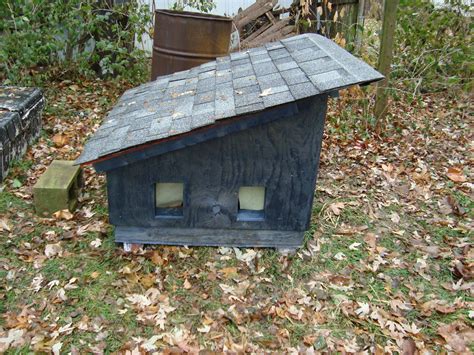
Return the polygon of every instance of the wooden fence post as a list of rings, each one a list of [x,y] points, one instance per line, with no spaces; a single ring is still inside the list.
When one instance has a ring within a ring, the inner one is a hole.
[[[380,133],[382,123],[387,112],[388,104],[388,87],[391,63],[393,56],[394,35],[396,23],[396,14],[399,0],[385,0],[384,3],[383,20],[379,58],[378,67],[378,71],[382,73],[386,78],[378,83],[376,93],[376,97],[374,113],[376,120],[376,132]]]
[[[365,12],[365,0],[359,0],[357,11],[357,17],[355,41],[355,53],[360,53],[364,24],[365,20],[364,16]]]

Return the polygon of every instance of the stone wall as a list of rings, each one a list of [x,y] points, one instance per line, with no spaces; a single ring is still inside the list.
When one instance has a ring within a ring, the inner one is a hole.
[[[41,116],[45,101],[43,96],[40,90],[36,88],[28,88],[0,86],[0,183],[6,177],[10,165],[13,160],[20,159],[25,153],[29,144],[30,144],[39,136],[41,128]]]

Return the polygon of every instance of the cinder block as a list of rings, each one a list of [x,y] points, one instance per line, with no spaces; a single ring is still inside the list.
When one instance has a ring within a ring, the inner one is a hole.
[[[75,166],[73,161],[54,160],[37,182],[33,189],[35,209],[37,214],[44,217],[50,216],[57,211],[67,209],[72,212],[77,206],[77,199],[79,190],[82,186],[82,176],[80,166]]]

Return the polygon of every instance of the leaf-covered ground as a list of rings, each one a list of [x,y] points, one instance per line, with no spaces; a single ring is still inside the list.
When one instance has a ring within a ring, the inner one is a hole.
[[[367,131],[366,94],[354,89],[331,104],[326,130],[311,227],[304,246],[294,255],[284,256],[272,250],[255,249],[150,247],[126,255],[113,241],[112,228],[108,225],[104,178],[89,168],[84,169],[86,185],[78,210],[72,214],[63,212],[50,219],[35,217],[32,201],[32,187],[53,158],[75,159],[87,136],[95,130],[126,84],[97,82],[57,83],[48,88],[43,134],[21,162],[16,162],[2,188],[0,197],[0,351],[23,352],[88,352],[135,351],[196,352],[201,349],[238,352],[289,351],[403,352],[410,355],[417,350],[468,352],[473,350],[474,335],[473,326],[473,235],[472,132],[468,97],[449,98],[445,95],[425,96],[414,102],[393,102],[385,136],[377,137]]]

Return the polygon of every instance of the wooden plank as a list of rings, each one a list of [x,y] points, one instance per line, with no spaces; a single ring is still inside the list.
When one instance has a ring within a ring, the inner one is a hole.
[[[330,2],[332,6],[336,6],[352,4],[356,4],[360,1],[358,0],[332,0],[328,1],[319,1],[315,3],[316,6],[320,6],[326,4],[326,2]]]
[[[286,8],[284,7],[282,7],[271,11],[272,15],[277,15],[277,16],[290,12],[291,8],[290,7]]]
[[[265,14],[272,24],[275,24],[277,21],[273,15],[271,11],[267,11]]]
[[[221,246],[244,247],[257,247],[288,248],[292,249],[300,247],[303,242],[304,232],[294,231],[264,230],[255,230],[196,228],[158,228],[126,227],[121,226],[115,228],[115,242],[142,244],[180,245],[197,246]]]
[[[380,133],[382,124],[388,108],[388,84],[390,72],[390,67],[392,62],[393,54],[394,35],[396,23],[396,14],[399,0],[386,0],[384,6],[382,32],[378,67],[378,71],[384,75],[385,79],[377,83],[376,99],[374,113],[377,121],[376,126],[376,131]]]
[[[293,25],[289,25],[274,31],[272,31],[267,34],[265,33],[262,35],[258,37],[248,44],[251,47],[257,47],[262,45],[266,43],[281,39],[283,37],[293,32],[294,31],[294,27]]]
[[[290,20],[289,18],[278,21],[275,25],[273,25],[259,35],[254,38],[253,41],[261,42],[265,42],[261,40],[272,34],[277,32],[288,24]]]
[[[262,26],[257,30],[250,34],[249,36],[242,40],[241,45],[244,46],[245,46],[245,44],[251,41],[265,31],[273,25],[269,23]]]
[[[276,4],[278,0],[257,0],[254,4],[244,10],[235,16],[234,16],[233,20],[235,25],[239,31],[247,24],[253,21],[259,17],[265,14],[266,12],[271,10]]]

